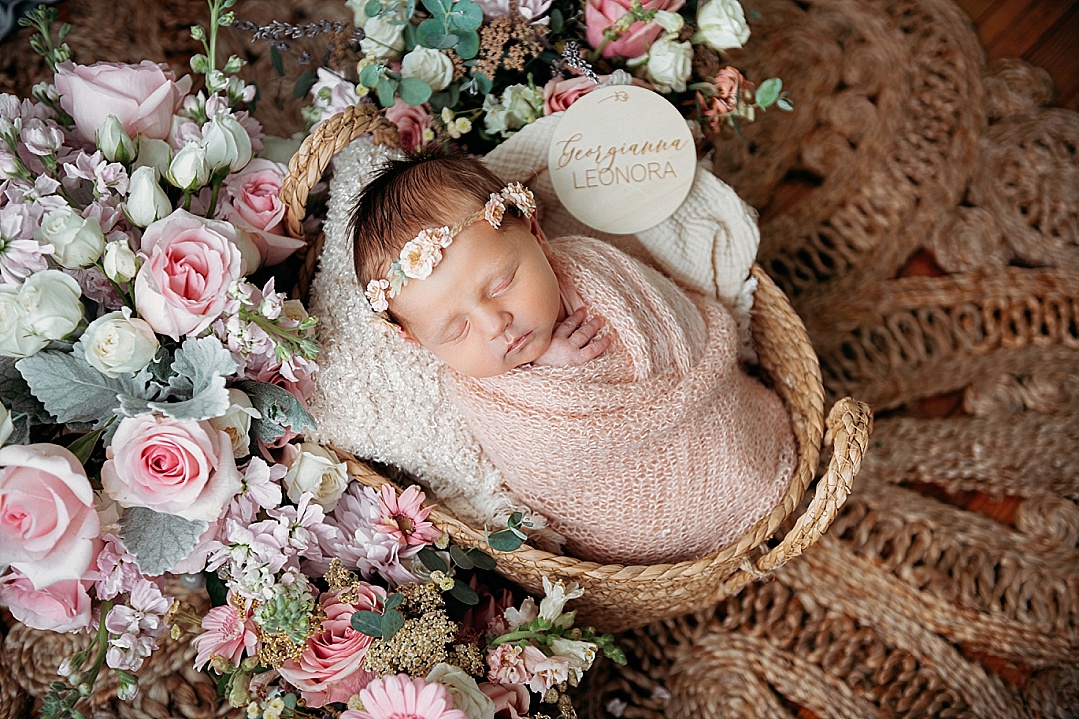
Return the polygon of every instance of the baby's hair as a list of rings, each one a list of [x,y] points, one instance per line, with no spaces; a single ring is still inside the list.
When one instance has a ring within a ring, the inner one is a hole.
[[[505,184],[477,158],[464,154],[449,154],[437,149],[385,162],[361,192],[353,210],[348,230],[353,240],[355,272],[362,287],[373,278],[382,277],[398,256],[403,246],[425,228],[453,224],[472,211],[483,206],[492,194],[500,191]]]

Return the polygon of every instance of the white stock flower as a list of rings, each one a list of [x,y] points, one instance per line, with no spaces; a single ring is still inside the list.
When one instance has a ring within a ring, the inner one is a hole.
[[[63,145],[64,135],[62,129],[53,122],[47,122],[33,117],[25,123],[20,133],[20,138],[29,152],[39,156],[47,156],[55,154]]]
[[[360,44],[363,53],[375,55],[378,59],[398,59],[406,46],[404,35],[405,24],[396,24],[394,20],[383,13],[366,21],[363,26],[365,35]]]
[[[205,185],[210,176],[211,170],[206,161],[206,149],[198,142],[188,142],[171,160],[166,177],[171,184],[183,190],[193,190]]]
[[[307,492],[314,496],[313,501],[323,507],[326,512],[332,511],[348,485],[349,481],[345,463],[339,462],[336,456],[317,444],[304,442],[298,446],[300,451],[282,480],[286,488],[287,497],[294,502],[299,502],[302,495]]]
[[[229,168],[230,172],[236,172],[246,166],[253,154],[250,136],[237,119],[232,114],[217,114],[209,123],[203,134],[202,144],[205,149],[205,159],[207,166],[213,170]]]
[[[667,35],[657,40],[650,46],[647,54],[629,61],[630,66],[647,63],[646,67],[649,78],[658,91],[665,93],[670,92],[683,92],[686,88],[686,81],[692,72],[692,46],[690,42],[678,42],[676,35]]]
[[[567,658],[570,662],[570,671],[575,675],[578,683],[585,672],[591,667],[596,657],[598,648],[596,644],[584,641],[567,639],[560,637],[551,637],[549,645],[553,655]]]
[[[155,221],[171,214],[173,209],[168,197],[160,185],[157,170],[150,166],[142,166],[134,170],[130,178],[128,195],[125,204],[126,214],[133,224],[140,227],[146,227]]]
[[[48,340],[33,335],[27,326],[19,299],[19,287],[7,284],[0,284],[0,355],[19,358],[33,355],[43,348],[48,344]]]
[[[544,619],[553,622],[563,613],[564,605],[569,601],[583,596],[584,592],[583,588],[579,588],[575,582],[571,582],[568,588],[560,579],[553,584],[546,578],[542,577],[545,595],[540,604],[539,616]]]
[[[69,269],[74,269],[88,266],[97,261],[104,249],[105,241],[100,225],[95,218],[84,218],[67,205],[63,205],[47,213],[35,235],[40,242],[52,244],[54,251],[53,255],[58,264]]]
[[[453,78],[453,63],[447,55],[437,50],[421,46],[418,46],[403,57],[400,73],[404,77],[412,77],[421,80],[430,86],[433,91],[440,91],[449,85]]]
[[[110,162],[126,163],[135,158],[136,154],[135,143],[125,130],[116,116],[110,114],[97,132],[96,145]]]
[[[159,343],[156,335],[148,323],[141,319],[131,317],[131,309],[126,307],[121,311],[110,312],[91,322],[79,341],[88,363],[103,374],[112,378],[140,371],[152,361],[158,350]]]
[[[247,394],[237,388],[229,388],[230,406],[224,415],[210,419],[209,424],[217,430],[225,432],[230,437],[234,458],[238,459],[250,455],[250,427],[252,418],[259,416],[259,412],[253,408],[253,404]]]
[[[447,689],[453,699],[453,708],[462,711],[470,719],[494,719],[496,711],[496,705],[479,687],[475,679],[459,667],[445,663],[438,663],[430,671],[426,678],[427,682],[432,683],[437,682]]]
[[[72,277],[58,270],[44,270],[29,277],[18,292],[18,299],[28,331],[46,340],[56,340],[64,338],[76,329],[83,316],[83,307],[80,300],[81,292],[79,285]]]
[[[10,413],[6,405],[0,402],[0,447],[4,444],[14,431],[14,428]]]
[[[703,43],[718,51],[742,47],[749,38],[751,33],[745,18],[744,11],[738,0],[710,0],[699,7],[697,18],[698,30],[691,41],[698,44]]]

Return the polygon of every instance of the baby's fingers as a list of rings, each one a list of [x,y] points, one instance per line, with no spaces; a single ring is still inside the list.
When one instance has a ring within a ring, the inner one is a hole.
[[[578,328],[578,327],[585,318],[586,314],[584,308],[580,308],[571,314],[564,320],[556,325],[553,333],[553,337],[560,338],[569,338]]]
[[[599,331],[604,325],[604,320],[597,316],[584,323],[571,334],[570,338],[578,347],[582,347],[595,338]]]
[[[610,346],[611,340],[610,335],[605,335],[595,338],[580,349],[581,357],[583,361],[589,361],[598,357]]]

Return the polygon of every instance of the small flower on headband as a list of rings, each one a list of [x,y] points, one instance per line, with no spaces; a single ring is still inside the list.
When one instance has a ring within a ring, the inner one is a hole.
[[[388,310],[388,301],[387,292],[390,286],[389,280],[385,279],[379,279],[377,280],[371,280],[366,287],[365,294],[373,310],[377,313],[381,313]]]
[[[451,245],[456,235],[482,218],[496,229],[500,228],[508,204],[515,206],[523,216],[530,217],[537,211],[533,193],[520,182],[509,184],[496,194],[491,194],[482,211],[474,212],[452,227],[426,228],[405,244],[397,261],[392,264],[385,278],[370,281],[366,286],[365,295],[374,313],[382,318],[390,327],[394,326],[385,314],[388,309],[388,299],[397,296],[410,279],[426,279],[443,258],[442,250]]]

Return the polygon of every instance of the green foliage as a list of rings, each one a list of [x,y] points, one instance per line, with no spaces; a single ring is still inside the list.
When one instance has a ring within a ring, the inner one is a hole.
[[[778,78],[769,78],[761,83],[756,92],[756,104],[763,108],[771,107],[777,100],[782,89],[782,80]]]

